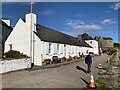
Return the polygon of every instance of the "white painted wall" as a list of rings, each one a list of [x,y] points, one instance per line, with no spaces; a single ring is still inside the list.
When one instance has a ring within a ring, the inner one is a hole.
[[[42,51],[43,60],[46,59],[51,59],[51,61],[53,56],[58,56],[58,58],[60,58],[64,57],[65,52],[64,51],[64,44],[56,43],[48,42],[46,42],[42,41],[42,48],[43,46]],[[49,53],[49,43],[51,44],[51,53]],[[59,44],[59,52],[58,49],[57,44],[58,46]]]
[[[99,54],[98,46],[98,42],[95,40],[85,40],[86,44],[87,42],[92,48],[93,46],[93,50],[94,54],[98,54],[97,55]]]
[[[35,34],[35,37],[34,48],[35,46],[34,51],[34,55],[33,53],[34,57],[34,59],[32,56],[34,64],[36,65],[40,65],[41,67],[43,59],[43,53],[44,49],[43,46],[43,42],[39,39],[41,38],[38,38]]]
[[[58,58],[63,58],[64,57],[69,58],[69,56],[75,57],[73,56],[79,56],[79,52],[81,56],[83,52],[84,55],[88,55],[87,51],[88,49],[88,52],[93,52],[93,49],[88,47],[82,47],[70,45],[66,45],[58,43],[46,42],[42,41],[42,45],[44,45],[40,47],[44,47],[42,49],[42,57],[43,57],[42,61],[46,59],[51,59],[51,61],[53,56],[58,56]],[[51,53],[49,53],[49,43],[51,43],[52,48],[51,49]],[[59,52],[57,52],[57,44],[59,44]]]
[[[88,47],[81,47],[81,49],[79,50],[81,50],[80,54],[82,55],[83,52],[83,55],[88,55],[89,52],[93,52],[93,49]]]
[[[10,46],[8,45],[12,44],[12,48],[13,50],[17,50],[21,52],[22,53],[27,54],[29,57],[29,47],[30,39],[29,30],[28,30],[26,25],[22,19],[19,19],[19,20],[16,25],[15,27],[9,36],[5,43],[5,52],[9,51],[10,50]]]
[[[18,70],[29,68],[31,67],[30,59],[15,59],[13,60],[8,60],[0,61],[0,65],[1,69],[0,67],[0,73],[4,73],[13,71]]]
[[[43,57],[43,61],[45,59],[51,59],[51,61],[53,56],[58,56],[58,58],[60,58],[64,57],[64,49],[63,51],[64,47],[64,44],[57,43],[46,42],[42,41],[43,42],[42,46],[43,44],[42,48],[43,47],[42,53]],[[51,43],[51,53],[49,53],[49,43]],[[59,44],[59,50],[58,52],[57,45],[58,44]]]
[[[79,56],[79,51],[81,55],[83,53],[85,55],[89,54],[85,52],[88,50],[88,51],[92,51],[91,48],[83,47],[76,46],[70,45],[66,45],[58,43],[45,42],[40,40],[35,34],[35,46],[34,57],[35,55],[34,60],[34,64],[37,65],[42,65],[42,62],[46,59],[51,59],[51,61],[53,56],[58,56],[58,58],[63,58],[65,56],[67,58],[69,58],[69,56],[75,57],[73,56]],[[51,53],[49,53],[49,43],[51,43]],[[57,52],[57,44],[59,44],[59,52]]]
[[[31,36],[30,38],[31,34],[31,20],[32,22],[32,30],[33,32],[35,28],[36,31],[36,25],[35,27],[36,21],[36,15],[32,13],[32,14],[30,13],[28,14],[26,14],[26,22],[25,22],[20,18],[15,26],[13,30],[9,36],[5,43],[5,52],[9,51],[10,50],[10,46],[8,45],[12,44],[12,50],[16,50],[22,52],[20,53],[28,54],[26,55],[30,56],[30,40]],[[35,48],[34,53],[32,53],[32,61],[30,62],[34,62],[35,65],[42,65],[42,60],[41,62],[42,58],[41,60],[42,54],[42,43],[40,39],[32,32],[32,41],[33,39],[33,34],[35,37]],[[33,40],[32,42],[32,47],[33,45]],[[32,52],[33,52],[33,46],[32,48]],[[31,14],[32,16],[32,21],[31,18]],[[33,56],[34,54],[34,58]]]

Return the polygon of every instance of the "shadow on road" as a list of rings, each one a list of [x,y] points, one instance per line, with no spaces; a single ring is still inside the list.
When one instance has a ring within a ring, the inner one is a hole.
[[[85,79],[81,78],[86,84],[88,87],[90,85],[89,82],[88,83]]]
[[[94,90],[92,89],[98,90],[96,84],[95,87],[93,88],[89,86],[91,84],[85,80],[86,79],[81,78],[85,83],[87,85],[85,89],[86,90]]]
[[[88,72],[83,68],[79,66],[77,66],[75,67],[79,70],[81,70],[86,73]]]

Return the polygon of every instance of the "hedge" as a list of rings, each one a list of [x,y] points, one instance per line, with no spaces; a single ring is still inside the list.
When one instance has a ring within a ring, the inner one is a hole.
[[[13,50],[11,50],[9,51],[4,54],[6,58],[27,58],[29,57],[25,54],[18,52],[20,51]]]

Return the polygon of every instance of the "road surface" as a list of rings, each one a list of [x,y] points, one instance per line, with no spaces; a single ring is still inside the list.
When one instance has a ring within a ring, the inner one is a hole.
[[[66,65],[63,65],[59,67],[43,69],[35,70],[31,71],[25,70],[14,72],[8,73],[3,75],[2,78],[2,85],[3,87],[1,88],[82,88],[86,87],[86,86],[85,82],[81,79],[82,77],[85,81],[89,82],[89,75],[85,73],[81,70],[76,69],[76,66],[79,66],[84,68],[85,69],[87,68],[86,63],[85,65],[84,60],[82,60],[78,62],[74,62]],[[97,56],[93,57],[93,61],[92,68],[93,75],[95,80],[97,79],[98,69],[94,67],[97,66],[100,62],[103,65],[106,61],[107,55],[103,54],[101,55],[103,56]]]

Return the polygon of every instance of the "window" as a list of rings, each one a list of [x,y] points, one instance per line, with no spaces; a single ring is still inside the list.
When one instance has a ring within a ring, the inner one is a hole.
[[[92,41],[89,42],[92,44]]]
[[[9,44],[10,48],[11,51],[12,49],[12,44]]]
[[[72,47],[72,54],[74,54],[74,47]]]
[[[86,53],[88,54],[89,53],[87,49]]]
[[[79,52],[79,47],[77,47],[77,55]]]
[[[65,47],[66,47],[65,43],[64,46]]]
[[[51,47],[52,49],[51,45],[53,44],[49,43],[49,53],[51,53]]]
[[[60,45],[59,48],[60,46],[59,50],[60,48],[59,52],[60,50],[60,54],[63,54],[64,46],[65,45]]]
[[[69,48],[69,54],[71,54],[71,45]]]
[[[66,56],[66,45],[64,43],[64,52]]]
[[[57,53],[59,53],[59,44],[57,44]]]

